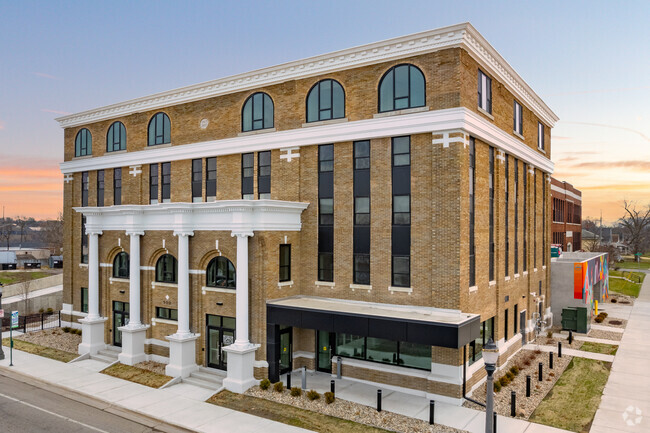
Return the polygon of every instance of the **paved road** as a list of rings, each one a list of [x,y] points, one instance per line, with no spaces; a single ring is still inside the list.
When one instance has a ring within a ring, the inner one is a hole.
[[[144,419],[132,414],[122,414],[110,406],[100,409],[35,386],[4,376],[0,375],[0,433],[37,433],[42,432],[65,433],[83,432],[94,433],[130,433],[172,431],[183,431],[170,426],[162,425],[151,428],[147,424],[152,425],[152,420]],[[127,419],[122,416],[127,416],[133,420]]]

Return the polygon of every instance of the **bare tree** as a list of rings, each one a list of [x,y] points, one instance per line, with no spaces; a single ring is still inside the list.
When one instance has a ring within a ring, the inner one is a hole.
[[[0,241],[5,241],[7,250],[9,250],[9,244],[12,233],[13,227],[13,223],[7,222],[4,219],[0,224]]]
[[[24,234],[25,228],[27,224],[27,220],[26,217],[22,216],[18,216],[16,219],[16,225],[20,230],[20,243],[21,247],[24,240]]]
[[[581,243],[582,248],[584,251],[591,252],[600,251],[601,244],[599,235],[595,233],[593,234],[596,235],[592,238],[582,238]]]
[[[624,216],[619,219],[619,224],[624,230],[627,245],[629,246],[633,254],[645,252],[648,246],[650,223],[650,204],[643,209],[637,210],[635,203],[624,200],[623,204],[625,211]]]
[[[60,211],[56,220],[49,220],[45,223],[44,228],[44,239],[53,254],[59,254],[63,245],[63,215]]]
[[[597,233],[598,231],[598,220],[590,217],[587,217],[582,220],[582,228],[589,231],[593,233]]]
[[[20,283],[19,290],[20,298],[24,303],[24,315],[30,315],[30,301],[29,296],[32,277],[32,272],[23,272],[18,275],[20,275]]]

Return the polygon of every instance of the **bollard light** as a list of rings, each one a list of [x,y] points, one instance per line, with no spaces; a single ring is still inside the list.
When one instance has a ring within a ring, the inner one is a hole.
[[[496,369],[496,364],[498,360],[499,354],[498,348],[491,337],[483,348],[482,353],[484,359],[485,367],[487,373],[486,394],[486,433],[494,433],[493,426],[494,413],[493,409],[494,405],[494,401],[493,374]]]

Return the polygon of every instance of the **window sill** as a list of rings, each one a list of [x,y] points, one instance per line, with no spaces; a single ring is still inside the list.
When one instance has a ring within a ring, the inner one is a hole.
[[[511,277],[510,279],[510,276],[505,276],[504,281],[510,281]]]
[[[496,280],[491,281],[489,282],[489,286],[495,286],[497,284]]]
[[[535,273],[538,272],[538,268],[534,268],[534,271]]]
[[[470,286],[469,289],[469,293],[473,293],[478,291],[478,286],[474,285],[476,286]]]
[[[527,276],[528,275],[528,271],[524,271],[523,274],[523,276]]]
[[[73,160],[79,160],[92,158],[93,156],[91,153],[90,155],[76,156],[71,159]]]
[[[154,326],[158,323],[162,324],[177,325],[178,325],[178,321],[171,320],[167,319],[153,318],[151,320],[152,326]]]
[[[375,113],[372,118],[380,118],[408,114],[423,112],[431,110],[428,105],[423,107],[417,107],[399,110],[389,111],[387,112]]]
[[[518,273],[514,275],[515,280],[516,279],[520,277],[520,273],[519,275]]]
[[[127,153],[127,150],[125,149],[123,150],[112,151],[108,151],[104,154],[106,155],[110,155]]]
[[[79,263],[79,267],[82,268],[88,268],[88,264],[86,263]]]
[[[492,120],[494,120],[494,116],[490,113],[479,106],[477,107],[479,112],[479,113],[483,114]]]
[[[292,287],[294,283],[291,279],[290,281],[286,281],[278,282],[278,287],[282,288],[287,286]]]
[[[372,286],[370,285],[354,284],[350,284],[350,290],[351,288],[353,292],[356,290],[365,290],[368,292],[370,292],[372,290]]]
[[[518,131],[513,131],[513,134],[519,138],[523,141],[525,140],[524,136],[517,132]]]
[[[153,145],[147,145],[144,150],[158,148],[162,148],[171,147],[172,145],[171,141],[170,143],[166,143]]]
[[[395,292],[402,293],[408,293],[409,295],[413,292],[413,288],[411,287],[401,287],[389,286],[388,289],[391,294],[394,294]]]
[[[224,293],[233,294],[237,293],[235,288],[225,288],[211,287],[203,286],[201,290],[202,290],[202,294],[204,295],[207,293],[205,292]]]
[[[334,282],[320,281],[315,281],[315,285],[318,287],[322,286],[323,287],[329,287],[333,288],[335,287],[335,283]]]
[[[541,268],[544,270],[546,270],[547,266],[545,265]]]
[[[547,152],[543,149],[539,147],[538,146],[538,150],[543,153],[546,154]]]
[[[159,287],[178,288],[178,284],[176,283],[168,283],[152,281],[151,283],[152,289],[156,289],[154,288]]]
[[[130,279],[126,278],[109,277],[109,283],[112,284],[116,282],[117,283],[130,283]]]
[[[305,123],[302,124],[302,128],[314,127],[319,126],[332,124],[343,123],[348,122],[349,119],[346,117],[342,118],[332,119],[327,120],[317,121]]]
[[[273,128],[269,128],[265,129],[242,132],[238,133],[238,137],[254,135],[262,134],[267,133],[276,132],[276,128],[275,127]]]

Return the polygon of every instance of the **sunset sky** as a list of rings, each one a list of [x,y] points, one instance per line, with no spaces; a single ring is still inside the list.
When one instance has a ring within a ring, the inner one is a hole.
[[[8,216],[55,217],[62,208],[62,178],[58,166],[63,154],[63,132],[53,118],[162,91],[319,54],[466,21],[470,21],[533,88],[561,119],[552,132],[552,158],[556,165],[555,177],[568,181],[583,192],[583,215],[614,221],[622,215],[621,201],[625,198],[646,206],[650,201],[650,1],[643,0],[620,3],[591,1],[499,2],[471,1],[375,1],[178,2],[158,1],[64,2],[0,1],[0,201]]]

